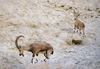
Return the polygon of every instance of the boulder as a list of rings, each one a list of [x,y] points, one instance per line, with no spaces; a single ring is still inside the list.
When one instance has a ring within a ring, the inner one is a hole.
[[[71,38],[67,38],[65,41],[68,45],[72,45],[72,39]]]
[[[72,43],[79,44],[83,43],[82,42],[82,39],[80,35],[78,33],[74,33],[76,34],[73,34],[72,41]]]
[[[67,34],[66,40],[65,41],[68,45],[72,45],[72,36],[74,35],[70,34]]]

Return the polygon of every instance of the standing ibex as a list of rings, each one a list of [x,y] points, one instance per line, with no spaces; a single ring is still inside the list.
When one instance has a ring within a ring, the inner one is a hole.
[[[85,35],[84,31],[85,29],[85,24],[79,20],[78,21],[78,17],[80,14],[75,12],[74,10],[74,16],[75,18],[73,19],[77,21],[75,21],[75,25],[74,29],[77,29],[75,28],[79,29],[80,35],[81,33],[82,35],[81,30],[83,31],[83,35]],[[75,31],[74,30],[74,32],[75,32]]]
[[[31,63],[33,63],[33,59],[35,56],[36,54],[37,58],[39,53],[45,54],[43,55],[47,58],[44,60],[46,62],[48,58],[49,60],[49,55],[50,53],[53,54],[53,48],[49,43],[45,42],[35,42],[29,45],[23,46],[19,46],[18,44],[18,40],[20,37],[24,37],[25,36],[21,35],[17,37],[15,41],[15,44],[19,51],[19,55],[21,56],[21,54],[24,58],[24,56],[23,52],[25,51],[29,51],[33,53],[33,57],[31,61]],[[38,60],[39,59],[36,59],[36,63]]]

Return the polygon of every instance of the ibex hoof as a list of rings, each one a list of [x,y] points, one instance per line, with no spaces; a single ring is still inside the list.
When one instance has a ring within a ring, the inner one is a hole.
[[[31,62],[32,64],[34,63],[32,62]]]
[[[46,59],[43,60],[46,62]]]
[[[33,60],[31,60],[31,63],[33,63]]]
[[[45,62],[49,61],[47,60],[49,59],[44,59]]]
[[[37,63],[37,62],[38,61],[34,62]]]
[[[38,59],[36,59],[35,63],[39,62],[38,61]]]

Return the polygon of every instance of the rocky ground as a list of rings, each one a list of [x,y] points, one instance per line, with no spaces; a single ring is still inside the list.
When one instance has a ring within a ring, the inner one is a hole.
[[[44,0],[16,0],[18,1],[10,0],[0,0],[0,69],[100,69],[100,31],[99,33],[100,27],[100,1],[98,0],[87,0],[89,1],[83,0],[84,1],[76,0],[48,0],[50,1]],[[54,54],[49,56],[51,57],[50,58],[48,62],[41,62],[45,57],[41,54],[39,54],[39,62],[37,63],[30,64],[32,57],[32,53],[25,51],[24,54],[25,56],[23,57],[19,56],[19,54],[18,50],[15,45],[15,40],[18,35],[24,35],[25,37],[26,38],[21,38],[19,39],[19,43],[20,45],[24,45],[29,44],[35,41],[45,41],[49,43],[53,46],[54,50]],[[82,44],[71,44],[70,42],[71,38],[69,37],[75,33],[73,33],[74,29],[74,24],[75,22],[73,12],[74,10],[80,13],[79,20],[85,23],[85,31],[86,37],[83,38],[81,34],[82,40]]]

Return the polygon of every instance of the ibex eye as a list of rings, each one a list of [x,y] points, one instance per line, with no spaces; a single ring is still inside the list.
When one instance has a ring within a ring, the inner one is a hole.
[[[21,51],[20,49],[19,51]]]

